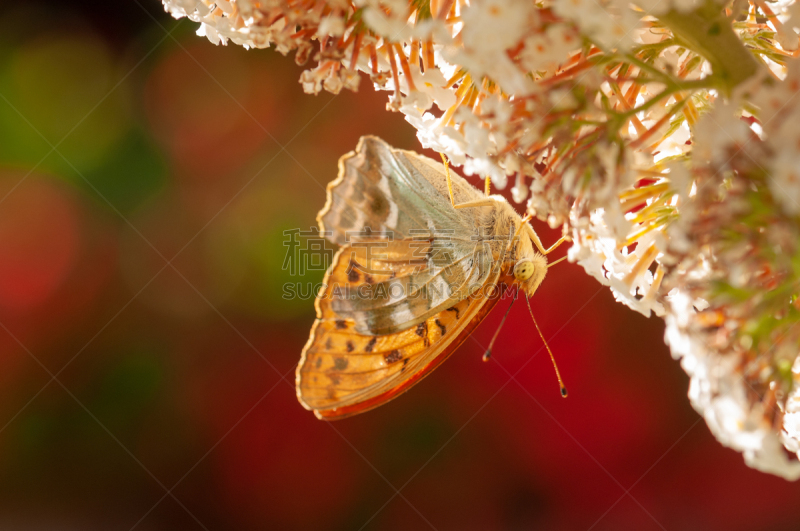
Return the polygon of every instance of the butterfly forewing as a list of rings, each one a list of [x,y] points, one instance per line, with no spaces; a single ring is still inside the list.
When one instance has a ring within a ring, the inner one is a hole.
[[[321,230],[328,231],[330,240],[340,245],[350,243],[352,236],[366,229],[386,235],[390,233],[395,240],[409,239],[433,232],[450,233],[452,238],[470,241],[475,231],[475,212],[459,211],[453,208],[447,195],[442,165],[414,153],[393,149],[383,141],[375,137],[362,137],[356,150],[340,159],[339,177],[328,185],[326,205],[317,217]],[[453,182],[456,202],[474,201],[483,197],[479,192],[455,174]]]

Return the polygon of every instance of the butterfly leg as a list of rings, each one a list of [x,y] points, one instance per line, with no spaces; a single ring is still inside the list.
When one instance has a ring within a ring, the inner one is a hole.
[[[544,248],[538,236],[534,230],[529,225],[532,239],[538,249],[543,255],[547,255],[553,251],[558,247],[565,241],[571,241],[571,237],[567,236],[563,236],[548,249],[544,249]],[[561,262],[567,258],[567,256],[565,256],[550,263],[546,266],[549,268]]]
[[[519,227],[525,226],[529,229],[532,240],[537,248],[543,255],[547,255],[553,251],[566,241],[572,241],[571,236],[564,236],[562,237],[547,249],[545,249],[535,230],[527,222],[533,217],[529,214],[523,218],[523,224]]]
[[[488,206],[494,205],[496,204],[495,200],[487,199],[485,200],[480,200],[463,203],[458,205],[454,205],[455,210],[456,209],[469,208],[473,207]]]
[[[526,216],[522,218],[521,222],[517,228],[513,236],[509,241],[509,243],[506,249],[506,255],[511,251],[512,246],[519,236],[524,227],[528,225],[528,221],[533,217],[529,214],[526,214]]]
[[[494,201],[490,199],[473,201],[456,205],[454,201],[454,196],[449,167],[449,162],[447,158],[444,154],[440,154],[445,167],[445,173],[449,195],[451,203],[454,209],[458,209],[494,205]],[[487,176],[486,181],[486,194],[488,198],[490,188],[490,180]]]
[[[546,255],[550,253],[560,246],[563,242],[567,241],[571,241],[571,237],[567,236],[564,236],[547,249],[544,248],[538,236],[535,231],[531,228],[532,238],[536,246],[540,252],[544,255]]]
[[[454,197],[452,184],[449,167],[449,161],[444,153],[440,153],[445,169],[445,173],[448,190],[452,208],[457,208],[454,201]]]
[[[568,258],[568,255],[566,255],[552,262],[550,262],[547,264],[547,268],[548,268],[552,267],[565,260]]]
[[[566,241],[571,241],[571,237],[567,236],[563,236],[549,248],[547,250],[543,251],[543,254],[547,255],[558,247],[563,243]]]

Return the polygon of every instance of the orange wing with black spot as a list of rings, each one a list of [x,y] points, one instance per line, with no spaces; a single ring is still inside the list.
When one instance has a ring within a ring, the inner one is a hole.
[[[403,260],[384,260],[379,264],[370,260],[357,249],[345,247],[337,254],[316,302],[317,316],[296,373],[297,394],[301,403],[322,419],[339,419],[372,409],[402,394],[448,357],[469,335],[496,303],[507,279],[499,279],[499,270],[494,271],[480,290],[410,325],[406,322],[376,323],[367,309],[354,316],[336,311],[337,306],[349,309],[350,295],[355,292],[361,297],[385,282],[414,275],[414,266]],[[424,296],[411,301],[403,300],[402,304],[417,304],[420,315],[428,302]],[[372,322],[374,326],[390,333],[372,333],[361,325]],[[373,301],[377,310],[386,306]],[[371,266],[366,274],[363,266],[365,262]]]

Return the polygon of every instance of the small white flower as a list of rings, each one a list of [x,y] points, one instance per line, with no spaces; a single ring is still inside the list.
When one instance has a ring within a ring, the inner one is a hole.
[[[413,26],[409,23],[407,14],[401,12],[408,8],[404,6],[403,10],[394,11],[391,16],[386,14],[381,8],[376,5],[370,5],[365,8],[363,12],[363,19],[375,33],[387,39],[391,42],[403,41],[411,37]]]
[[[521,203],[526,200],[528,196],[529,190],[524,177],[521,173],[518,173],[514,185],[511,189],[512,196],[513,200],[517,203]]]
[[[602,48],[608,50],[627,50],[634,44],[633,37],[640,24],[641,17],[631,10],[628,4],[622,1],[590,0],[561,0],[553,3],[554,12],[565,19],[574,21],[585,34],[591,38]]]
[[[516,0],[473,0],[464,10],[461,16],[464,26],[461,34],[465,48],[476,54],[484,54],[490,57],[515,45],[524,37],[532,23],[535,16],[534,3]]]
[[[318,36],[323,37],[328,35],[333,36],[340,36],[344,34],[345,28],[345,23],[343,18],[338,16],[330,15],[329,16],[322,18],[319,25],[317,33]]]
[[[456,104],[456,97],[452,90],[445,86],[446,82],[445,77],[439,69],[430,69],[423,73],[417,68],[412,67],[412,74],[414,83],[416,90],[428,96],[437,106],[441,110],[443,111]],[[430,108],[429,104],[424,110]]]
[[[216,45],[223,44],[227,44],[227,40],[223,37],[221,37],[214,27],[206,23],[202,23],[196,32],[196,35],[203,37],[203,36],[207,37],[210,42]]]
[[[727,103],[719,102],[711,112],[701,117],[695,128],[695,140],[692,152],[693,157],[701,161],[707,161],[716,166],[722,166],[728,162],[734,151],[746,145],[750,140],[750,130],[746,123],[740,119],[740,113],[736,107]]]
[[[566,24],[550,24],[544,33],[531,35],[525,39],[523,49],[520,55],[520,61],[525,69],[532,72],[543,71],[554,73],[560,64],[566,61],[571,53],[581,44],[577,36]]]

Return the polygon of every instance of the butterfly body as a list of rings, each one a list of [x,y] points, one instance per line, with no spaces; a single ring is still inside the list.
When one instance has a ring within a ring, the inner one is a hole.
[[[456,202],[480,205],[456,210],[450,203],[443,165],[415,153],[393,149],[377,137],[362,137],[356,151],[341,158],[338,178],[328,186],[326,205],[318,215],[319,227],[328,239],[342,247],[335,256],[315,302],[317,316],[297,369],[297,392],[300,403],[323,419],[342,418],[372,409],[401,394],[432,371],[464,341],[509,287],[515,286],[531,297],[546,276],[547,262],[536,234],[502,196],[486,196],[459,177],[454,175],[453,194]]]

